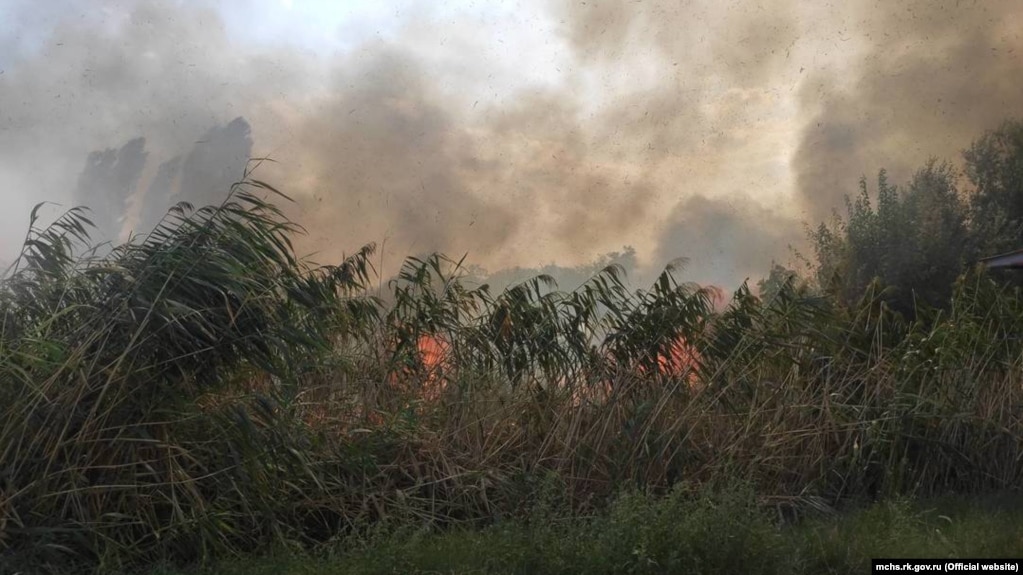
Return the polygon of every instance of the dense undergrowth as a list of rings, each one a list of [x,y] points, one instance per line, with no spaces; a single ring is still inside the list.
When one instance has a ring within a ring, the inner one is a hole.
[[[602,510],[621,492],[669,493],[678,483],[698,488],[727,478],[749,484],[759,505],[791,517],[828,511],[845,502],[887,496],[1016,489],[1023,472],[1021,436],[1023,299],[979,271],[960,277],[948,311],[918,308],[911,323],[889,310],[878,285],[854,306],[787,284],[767,303],[742,286],[722,309],[713,290],[680,282],[670,266],[648,290],[629,290],[619,267],[610,266],[578,288],[563,292],[543,275],[498,293],[462,281],[460,263],[439,255],[410,260],[382,293],[373,289],[370,246],[335,266],[316,266],[296,258],[288,238],[298,229],[272,206],[278,192],[251,179],[235,187],[227,203],[194,211],[179,205],[151,235],[113,248],[88,249],[86,213],[74,209],[49,227],[32,227],[22,255],[0,285],[0,550],[5,563],[63,571],[73,568],[124,569],[153,562],[192,563],[273,546],[302,547],[379,529],[478,526],[527,516],[540,498],[555,498],[568,515]]]

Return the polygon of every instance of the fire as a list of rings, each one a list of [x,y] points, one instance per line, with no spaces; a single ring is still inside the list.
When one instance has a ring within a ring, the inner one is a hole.
[[[656,357],[657,368],[655,376],[677,378],[685,378],[692,388],[697,382],[697,369],[700,359],[699,351],[682,336],[678,336],[664,352],[659,352]],[[648,376],[647,369],[641,365],[636,368],[637,373],[642,376]]]
[[[447,338],[439,335],[429,334],[422,334],[417,337],[415,347],[413,365],[399,368],[389,374],[388,381],[393,386],[403,387],[410,385],[417,389],[419,398],[425,400],[437,400],[447,385],[447,376],[451,374],[453,367],[450,355],[451,346]]]
[[[418,337],[416,347],[418,357],[423,369],[422,392],[423,399],[434,400],[438,398],[446,386],[445,373],[450,371],[450,344],[444,337],[431,334],[423,334]]]
[[[419,397],[423,400],[430,401],[438,400],[447,386],[448,380],[455,368],[451,354],[451,342],[440,334],[420,334],[416,340],[416,369],[405,371],[404,376],[392,373],[392,382],[397,383],[399,379],[417,384]],[[635,366],[635,373],[642,377],[667,378],[677,378],[686,381],[691,389],[696,387],[698,382],[697,369],[700,359],[699,351],[680,335],[667,349],[659,353],[656,358],[656,373],[650,374],[645,366]],[[570,382],[561,382],[567,386]]]
[[[423,334],[418,337],[417,342],[417,352],[424,369],[431,377],[439,375],[448,367],[448,355],[450,351],[450,344],[443,338],[439,336],[427,334]]]
[[[671,344],[666,353],[658,354],[657,359],[659,374],[667,376],[686,376],[694,378],[700,357],[698,350],[687,342],[684,337],[680,336]]]

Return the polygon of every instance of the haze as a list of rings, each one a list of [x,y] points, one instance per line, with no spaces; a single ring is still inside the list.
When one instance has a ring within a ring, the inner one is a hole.
[[[940,0],[816,2],[773,1],[515,2],[378,3],[366,1],[192,2],[3,0],[0,17],[0,261],[12,258],[23,240],[31,207],[42,200],[61,204],[43,212],[50,219],[73,204],[93,207],[99,238],[115,240],[147,228],[174,202],[216,203],[252,157],[270,157],[255,173],[297,199],[288,213],[309,231],[298,246],[327,264],[371,241],[383,245],[384,268],[411,254],[436,250],[470,259],[492,271],[514,266],[581,265],[625,246],[635,247],[640,278],[678,256],[690,258],[685,279],[729,287],[768,272],[771,261],[788,262],[804,242],[804,226],[828,217],[863,176],[885,166],[898,182],[932,155],[955,160],[972,137],[1023,111],[1023,4],[1010,0]]]

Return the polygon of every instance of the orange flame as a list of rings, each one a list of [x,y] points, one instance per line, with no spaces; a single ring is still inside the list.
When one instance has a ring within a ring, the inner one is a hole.
[[[432,334],[420,334],[416,341],[416,352],[419,368],[416,372],[406,372],[405,376],[414,378],[419,387],[418,395],[424,401],[434,401],[440,398],[454,369],[451,353],[451,344],[444,336]],[[700,358],[699,351],[680,335],[664,352],[658,353],[656,360],[657,367],[653,377],[658,378],[679,378],[684,380],[692,390],[698,383],[697,369]],[[635,374],[648,378],[647,368],[637,365]],[[392,374],[392,382],[397,383],[399,374]]]
[[[388,381],[391,386],[402,387],[411,384],[416,388],[420,399],[431,401],[439,398],[447,383],[446,377],[451,374],[453,366],[450,355],[451,346],[446,337],[430,334],[422,334],[417,337],[414,355],[414,367],[410,366],[404,367],[392,372],[388,375]]]
[[[657,368],[655,376],[678,378],[686,378],[691,388],[697,381],[697,368],[699,364],[700,356],[699,351],[682,336],[679,336],[668,348],[666,352],[661,352],[656,355]],[[647,369],[641,365],[637,367],[637,373],[642,376],[648,376]]]
[[[417,351],[419,359],[423,367],[425,378],[422,384],[422,393],[423,399],[434,400],[438,398],[446,386],[445,373],[450,371],[450,343],[441,336],[429,334],[421,334],[417,340]]]
[[[700,358],[698,350],[686,341],[685,337],[679,336],[671,345],[666,354],[658,354],[657,360],[659,373],[668,376],[683,376],[694,377]]]
[[[439,336],[427,334],[423,334],[418,337],[417,344],[417,350],[419,358],[422,363],[424,368],[428,373],[433,374],[443,371],[447,363],[447,357],[450,350],[450,346],[446,339]]]

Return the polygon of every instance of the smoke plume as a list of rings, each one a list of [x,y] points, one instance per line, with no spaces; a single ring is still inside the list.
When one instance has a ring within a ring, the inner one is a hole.
[[[261,4],[103,0],[88,4],[16,0],[0,9],[0,82],[0,189],[4,189],[0,260],[17,250],[31,205],[43,200],[91,206],[103,240],[148,230],[173,202],[218,202],[252,157],[265,158],[256,173],[297,200],[285,208],[310,231],[298,246],[326,263],[371,241],[383,244],[384,273],[408,254],[439,250],[480,263],[488,269],[533,268],[553,262],[577,270],[626,245],[635,247],[635,265],[649,276],[670,258],[689,257],[688,279],[732,285],[763,273],[802,240],[803,221],[826,217],[862,175],[886,166],[898,177],[932,155],[954,156],[975,134],[1021,108],[1018,88],[1021,9],[1012,2],[850,2],[834,8],[787,1],[526,2],[517,8],[495,4],[401,2],[339,17],[341,24],[325,27],[326,13],[307,18],[303,2]]]
[[[1017,82],[1023,71],[1023,4],[1014,1],[914,0],[898,2],[854,2],[838,22],[843,32],[837,39],[856,51],[856,58],[841,70],[819,68],[800,89],[800,104],[808,117],[794,162],[800,200],[811,217],[822,220],[848,194],[855,193],[857,179],[886,167],[894,182],[904,181],[931,156],[957,161],[960,151],[985,130],[995,127],[1009,117],[1023,115],[1023,94]]]

